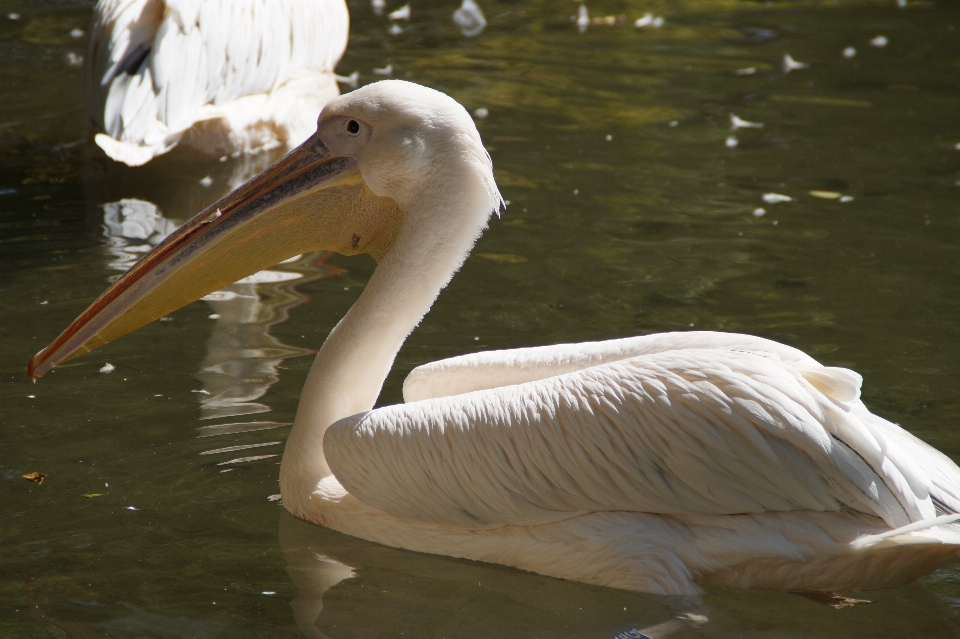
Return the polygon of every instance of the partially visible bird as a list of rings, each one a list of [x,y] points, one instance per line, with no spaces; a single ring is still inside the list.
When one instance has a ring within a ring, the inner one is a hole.
[[[347,45],[350,18],[344,0],[100,0],[96,6],[84,71],[85,113],[95,133],[95,142],[111,159],[138,167],[182,144],[193,147],[205,156],[218,157],[299,144],[316,130],[316,113],[339,92],[334,70]]]

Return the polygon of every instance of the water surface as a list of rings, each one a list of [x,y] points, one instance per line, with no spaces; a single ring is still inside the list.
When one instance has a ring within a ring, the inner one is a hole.
[[[615,1],[590,3],[593,17],[625,15],[625,24],[575,29],[576,3],[520,0],[482,2],[490,26],[478,38],[464,39],[452,23],[453,2],[417,1],[404,33],[393,37],[364,1],[350,4],[354,31],[339,72],[373,82],[375,68],[446,91],[472,110],[487,109],[478,126],[495,162],[497,180],[509,205],[401,352],[379,402],[397,403],[405,373],[425,361],[480,350],[693,329],[749,332],[802,348],[826,364],[854,368],[865,376],[863,396],[868,406],[960,460],[960,210],[960,41],[960,8],[953,2],[886,2]],[[77,68],[66,57],[82,53],[90,2],[0,1],[0,36],[0,453],[0,637],[604,637],[667,619],[674,601],[523,574],[515,570],[388,549],[297,522],[268,497],[276,493],[279,456],[313,352],[358,295],[374,266],[373,260],[314,254],[276,268],[271,282],[239,284],[58,369],[36,386],[28,383],[25,364],[169,227],[190,216],[270,158],[204,163],[180,153],[137,171],[110,164],[85,139]],[[960,635],[960,564],[904,588],[865,595],[877,604],[836,611],[784,593],[710,591],[710,624],[682,636],[755,637],[950,637]],[[635,30],[631,22],[648,10],[666,18],[663,28]],[[731,114],[765,126],[731,131]],[[810,66],[784,74],[785,53]],[[34,470],[49,474],[39,487],[19,477]],[[813,198],[811,191],[834,192],[853,200]],[[767,193],[787,194],[793,201],[768,204]],[[880,34],[889,41],[882,49],[868,42]]]

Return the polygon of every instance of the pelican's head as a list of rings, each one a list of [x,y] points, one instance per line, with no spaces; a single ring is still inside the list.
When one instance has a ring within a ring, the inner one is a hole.
[[[487,198],[488,214],[500,204],[500,196],[494,181],[491,164],[472,118],[462,106],[446,94],[412,83],[389,79],[342,96],[326,105],[319,118],[316,138],[321,139],[333,155],[354,158],[366,185],[375,195],[392,198],[406,213],[414,212],[429,193],[438,193],[443,187],[461,197],[465,186],[461,181],[454,190],[449,188],[453,179],[467,180],[470,186],[478,186]]]
[[[461,105],[443,93],[405,81],[381,81],[330,101],[319,117],[317,132],[294,151],[181,226],[112,285],[53,342],[30,361],[29,374],[35,380],[61,362],[94,349],[237,280],[296,255],[313,250],[330,250],[349,255],[367,252],[380,261],[411,228],[438,227],[435,241],[441,245],[446,229],[467,228],[467,249],[500,201],[489,160],[471,117]]]

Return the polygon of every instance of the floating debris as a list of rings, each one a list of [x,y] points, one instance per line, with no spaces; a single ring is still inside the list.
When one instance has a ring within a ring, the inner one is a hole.
[[[411,12],[410,6],[411,5],[407,4],[402,7],[388,14],[388,18],[394,21],[403,20],[408,21],[410,20]]]
[[[478,119],[484,119],[488,117],[489,113],[488,109],[481,107],[474,111],[474,116]]]
[[[268,501],[275,502],[275,501],[279,501],[281,499],[281,495],[279,494],[274,494],[267,497]]]
[[[582,34],[586,31],[590,23],[589,15],[587,9],[584,4],[581,4],[579,8],[578,15],[575,21],[578,28],[578,32]]]
[[[811,196],[820,199],[831,200],[838,199],[843,195],[840,193],[831,191],[817,190],[812,190],[807,193]]]
[[[375,68],[371,71],[376,75],[379,75],[389,77],[393,75],[393,69],[392,64],[388,64],[385,68]]]
[[[757,218],[764,216],[767,212],[764,208],[760,207],[758,207],[753,210],[752,215]]]
[[[106,495],[102,493],[89,493],[87,494],[83,494],[82,496],[86,498],[96,498],[101,497]]]
[[[33,483],[40,485],[48,475],[42,472],[34,471],[22,474],[21,477]]]
[[[68,52],[66,56],[66,61],[68,66],[72,66],[77,67],[82,65],[84,59],[82,55],[80,55],[74,52]]]
[[[734,71],[734,74],[743,76],[756,74],[754,73],[758,72],[756,67],[749,67],[740,69]]]
[[[270,596],[276,595],[276,592],[274,591],[262,591],[261,595]]]
[[[592,24],[603,26],[612,26],[626,23],[626,15],[607,15],[609,16],[596,17],[591,20]]]
[[[774,204],[778,203],[789,202],[794,199],[790,196],[782,194],[770,192],[771,193],[765,193],[762,197],[763,201],[769,204]]]
[[[352,88],[357,88],[359,79],[359,71],[355,71],[348,76],[334,75],[335,79],[338,83],[345,84],[349,85]]]
[[[388,33],[395,36],[403,33],[403,29],[397,24],[395,23],[388,29]]]
[[[725,140],[725,146],[730,149],[738,147],[739,141],[735,135],[729,135]]]
[[[820,592],[793,592],[793,594],[800,596],[822,605],[837,609],[852,607],[859,604],[872,604],[872,600],[850,598],[836,593],[826,592],[818,591]]]
[[[888,45],[889,41],[888,38],[882,35],[878,35],[870,40],[869,44],[877,48],[882,48]]]
[[[373,11],[375,15],[382,15],[382,14],[386,7],[386,0],[371,0],[371,6]]]
[[[461,6],[453,14],[453,21],[465,37],[473,37],[478,35],[487,27],[487,22],[481,9],[474,0],[463,0]]]
[[[795,70],[808,69],[810,64],[800,62],[796,60],[789,54],[785,54],[783,58],[783,69],[785,74]]]
[[[200,184],[205,187],[210,187],[213,183],[212,179],[209,175],[199,180],[199,184]]]
[[[126,510],[135,511],[140,510],[136,507],[131,505],[125,508]]]
[[[847,46],[842,52],[842,56],[845,58],[850,59],[856,56],[857,52],[853,46]]]
[[[741,128],[764,128],[764,123],[753,122],[742,119],[732,113],[729,116],[731,124],[731,130],[735,131]]]
[[[117,369],[113,364],[109,363],[104,363],[106,364],[99,369],[99,373],[103,374],[107,374],[111,373]]]
[[[208,318],[212,320],[216,320],[220,318],[220,315],[215,313],[208,315]]]
[[[664,24],[665,21],[663,17],[655,16],[651,13],[648,12],[634,22],[634,28],[661,28]]]
[[[70,36],[76,39],[82,38],[85,34],[83,30],[76,28],[72,30],[71,29]]]

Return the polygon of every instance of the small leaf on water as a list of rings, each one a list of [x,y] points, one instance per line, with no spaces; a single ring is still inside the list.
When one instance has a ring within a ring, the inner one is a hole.
[[[871,604],[875,602],[863,599],[850,598],[836,593],[817,591],[809,591],[807,592],[794,592],[791,593],[806,598],[817,603],[837,609],[852,607],[859,604]]]
[[[808,192],[810,196],[820,199],[831,200],[837,199],[841,198],[843,194],[838,192],[829,191],[821,190],[812,190]]]
[[[44,473],[37,471],[27,473],[23,474],[22,473],[21,477],[39,485],[41,484],[48,475]]]

